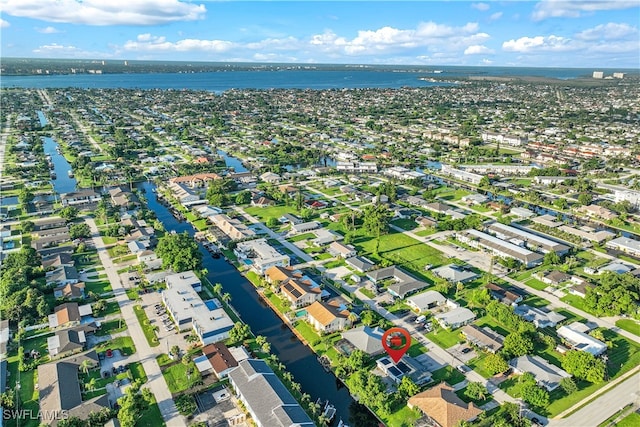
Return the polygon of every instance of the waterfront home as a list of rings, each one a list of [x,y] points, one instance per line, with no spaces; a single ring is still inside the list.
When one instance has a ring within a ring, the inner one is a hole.
[[[205,346],[202,350],[202,355],[193,359],[200,373],[204,375],[215,374],[217,378],[221,380],[226,378],[231,371],[238,366],[238,362],[227,347],[223,342],[217,342]]]
[[[295,309],[307,306],[321,299],[322,294],[322,290],[319,285],[307,280],[290,278],[285,280],[280,286],[280,292],[290,303],[292,309]]]
[[[196,290],[199,282],[180,277],[181,273],[165,277],[167,288],[162,291],[162,300],[176,325],[179,331],[193,330],[203,345],[225,340],[229,337],[229,332],[233,327],[233,322],[216,300],[202,301]]]
[[[101,200],[101,195],[96,192],[92,189],[83,189],[73,192],[65,193],[61,194],[61,202],[63,207],[72,206],[81,208],[82,207],[90,205],[97,203]]]
[[[286,280],[290,278],[302,278],[302,272],[298,270],[294,270],[293,267],[287,266],[283,266],[275,265],[267,269],[266,268],[264,275],[268,283],[278,285]]]
[[[231,218],[224,214],[209,216],[210,221],[232,240],[234,241],[248,239],[254,237],[257,233],[239,220],[234,218]]]
[[[344,329],[352,323],[349,319],[349,312],[345,304],[340,299],[335,299],[329,302],[317,301],[305,308],[307,315],[307,319],[312,326],[319,332],[324,333],[330,333]]]
[[[314,423],[265,361],[257,359],[249,359],[239,362],[238,367],[229,373],[229,383],[244,406],[257,427],[289,426],[304,427],[314,427]]]
[[[278,184],[281,180],[282,178],[278,174],[270,172],[266,172],[261,175],[260,176],[260,180],[271,184]]]
[[[288,255],[279,253],[278,251],[267,243],[266,239],[257,239],[254,240],[239,242],[234,249],[234,253],[238,258],[242,262],[261,275],[265,273],[267,269],[273,266],[278,266],[285,267],[290,265],[290,258]]]
[[[415,384],[420,385],[430,382],[432,378],[431,373],[420,363],[409,355],[405,355],[396,364],[390,357],[386,356],[376,360],[376,365],[378,369],[396,384],[399,384],[405,376],[409,377]]]
[[[374,356],[383,353],[382,338],[385,331],[378,327],[373,328],[364,325],[342,332],[342,339],[336,344],[336,348],[340,350],[344,349],[346,343],[348,343],[349,350],[347,356],[355,349],[358,349],[369,355]]]
[[[509,360],[509,366],[513,369],[514,373],[523,374],[527,372],[533,375],[538,385],[550,392],[559,387],[562,379],[572,377],[567,372],[551,364],[539,356],[535,355],[526,355]]]
[[[169,181],[170,184],[178,184],[182,186],[185,186],[191,189],[198,189],[207,188],[209,182],[221,179],[220,175],[213,173],[200,173],[198,174],[190,175],[171,178]]]
[[[457,427],[461,421],[470,422],[475,420],[483,411],[473,403],[467,403],[461,400],[455,393],[454,389],[444,382],[442,382],[436,386],[410,397],[407,404],[411,408],[417,408],[425,415],[430,425],[441,427]]]

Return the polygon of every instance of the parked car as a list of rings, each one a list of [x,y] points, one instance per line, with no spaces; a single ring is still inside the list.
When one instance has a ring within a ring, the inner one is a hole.
[[[472,349],[470,347],[466,347],[461,350],[461,353],[465,354],[469,353]]]
[[[458,365],[456,368],[459,372],[464,373],[462,374],[469,372],[471,370],[468,366],[464,365]]]
[[[424,323],[426,320],[426,316],[424,315],[420,315],[415,319],[415,323]]]

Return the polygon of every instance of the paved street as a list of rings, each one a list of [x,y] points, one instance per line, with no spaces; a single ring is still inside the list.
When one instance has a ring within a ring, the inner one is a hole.
[[[164,347],[160,346],[153,348],[149,346],[133,310],[134,302],[129,300],[117,272],[117,268],[111,261],[94,220],[89,217],[84,217],[85,222],[89,225],[92,234],[92,238],[119,305],[129,333],[132,338],[137,350],[135,354],[142,364],[149,381],[144,385],[151,390],[155,397],[166,425],[170,427],[179,427],[187,425],[184,418],[178,412],[156,359]]]

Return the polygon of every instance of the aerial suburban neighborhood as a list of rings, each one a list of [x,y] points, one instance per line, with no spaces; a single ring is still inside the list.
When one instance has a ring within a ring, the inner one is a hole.
[[[637,75],[614,79],[576,82],[469,79],[450,85],[424,88],[319,90],[291,89],[226,91],[1,87],[0,160],[0,402],[5,426],[345,426],[609,426],[638,409],[640,353],[640,87]],[[405,355],[396,363],[384,352],[381,336],[392,327],[405,328],[412,338]]]

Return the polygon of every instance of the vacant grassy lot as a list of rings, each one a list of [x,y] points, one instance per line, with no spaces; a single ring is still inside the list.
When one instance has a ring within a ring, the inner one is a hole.
[[[172,393],[178,393],[189,389],[194,383],[200,379],[200,374],[193,361],[191,361],[185,365],[184,363],[180,362],[173,365],[162,371],[167,383],[169,391]]]
[[[153,327],[150,322],[144,310],[140,305],[134,306],[134,311],[145,336],[150,346],[154,347],[159,345],[159,341],[157,337]]]
[[[451,347],[457,344],[462,340],[459,330],[449,331],[445,329],[438,329],[440,330],[430,332],[426,334],[427,338],[435,343],[441,347],[446,349]]]
[[[258,218],[263,222],[266,222],[267,219],[272,217],[277,219],[281,217],[285,214],[291,214],[296,215],[299,213],[294,209],[296,208],[283,205],[278,206],[262,207],[248,207],[243,210],[249,214]]]

